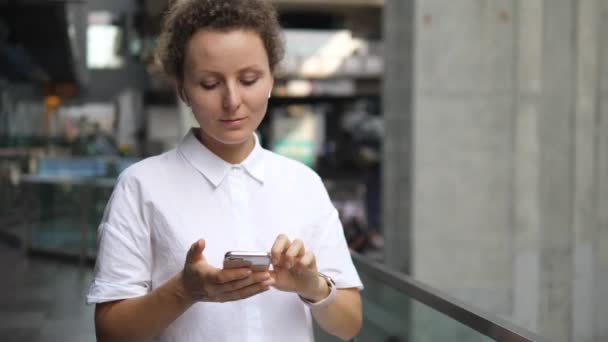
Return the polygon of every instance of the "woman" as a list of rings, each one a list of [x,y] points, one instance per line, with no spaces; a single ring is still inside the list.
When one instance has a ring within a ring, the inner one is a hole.
[[[347,340],[356,335],[361,325],[360,281],[350,258],[338,216],[319,177],[305,166],[262,149],[254,133],[265,114],[273,83],[273,71],[282,56],[282,42],[275,12],[267,0],[188,0],[175,3],[167,14],[158,46],[158,54],[165,71],[174,79],[178,95],[191,109],[201,128],[190,131],[174,150],[139,162],[123,172],[108,204],[99,229],[99,243],[95,275],[87,297],[88,303],[96,303],[95,321],[98,341],[138,341],[157,337],[162,341],[312,341],[311,315],[325,331]],[[271,251],[273,271],[253,272],[247,268],[222,269],[222,258],[228,250]]]

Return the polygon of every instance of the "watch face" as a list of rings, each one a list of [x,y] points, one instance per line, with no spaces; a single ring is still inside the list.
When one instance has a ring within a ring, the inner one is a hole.
[[[323,278],[332,286],[336,285],[335,284],[334,280],[331,277],[324,274],[320,272],[318,272],[318,275]]]
[[[322,273],[318,272],[318,275],[323,278],[326,282],[330,290],[328,296],[318,302],[314,303],[300,296],[301,300],[308,306],[312,308],[320,308],[328,305],[334,300],[337,291],[334,280],[330,277]]]

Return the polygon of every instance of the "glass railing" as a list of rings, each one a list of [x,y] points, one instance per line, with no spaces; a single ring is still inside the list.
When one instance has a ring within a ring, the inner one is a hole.
[[[515,342],[544,341],[541,337],[498,318],[471,307],[433,289],[407,276],[391,270],[387,267],[372,261],[359,254],[353,254],[353,260],[365,287],[362,296],[364,319],[363,329],[355,341],[402,342],[421,342],[456,341],[469,342],[502,341]]]
[[[20,175],[16,185],[0,174],[0,235],[5,236],[11,235],[22,240],[25,248],[32,252],[62,255],[69,257],[76,257],[82,261],[93,260],[95,255],[97,228],[102,216],[104,208],[116,181],[115,176],[137,160],[129,158],[114,157],[84,158],[39,158],[36,162],[37,175]],[[5,160],[0,166],[5,166],[9,163]]]
[[[114,178],[98,178],[51,176],[25,176],[21,181],[24,188],[24,201],[28,203],[24,216],[21,229],[26,249],[33,252],[54,254],[77,258],[82,261],[94,259],[96,248],[97,226],[101,220],[106,203],[110,196],[115,182]]]
[[[540,337],[493,316],[470,307],[407,276],[393,271],[358,254],[353,254],[353,259],[365,287],[362,293],[364,325],[355,342],[415,342],[460,341],[464,342],[501,341],[544,341]],[[95,256],[97,226],[115,182],[114,178],[67,178],[59,176],[28,176],[21,180],[23,206],[15,206],[23,209],[22,220],[18,220],[16,227],[2,226],[2,230],[11,229],[23,238],[24,247],[31,252],[58,255],[82,261],[93,261]],[[317,342],[338,341],[316,329]]]

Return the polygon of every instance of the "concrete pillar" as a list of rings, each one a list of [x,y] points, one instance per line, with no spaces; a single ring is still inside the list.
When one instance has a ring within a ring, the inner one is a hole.
[[[597,162],[596,175],[597,182],[596,187],[597,208],[596,210],[598,223],[595,240],[595,248],[594,255],[596,260],[595,271],[596,278],[594,283],[595,297],[595,326],[597,341],[603,341],[608,340],[608,225],[608,43],[605,39],[608,35],[608,2],[600,0],[601,7],[599,11],[600,15],[598,46],[599,44],[599,98],[598,103],[599,111],[596,123],[597,150],[596,155]]]
[[[574,157],[573,153],[574,135],[573,125],[574,115],[574,93],[576,82],[574,42],[576,7],[573,0],[552,0],[549,4],[546,0],[544,5],[543,36],[542,96],[538,128],[540,147],[539,163],[540,237],[540,270],[539,332],[553,341],[569,341],[571,336],[573,276],[573,201]]]
[[[137,154],[141,153],[140,138],[142,129],[146,126],[143,108],[143,96],[140,90],[133,88],[127,88],[118,94],[116,103],[118,111],[117,119],[118,121],[116,132],[116,141],[121,148],[127,148],[130,154],[134,152]]]
[[[543,0],[517,1],[516,21],[517,49],[515,57],[517,61],[517,95],[515,99],[514,164],[514,225],[513,229],[514,239],[513,279],[512,281],[513,311],[510,317],[515,323],[533,331],[538,331],[538,306],[540,287],[540,233],[539,192],[540,172],[538,167],[540,155],[540,143],[538,135],[541,106],[542,74]]]
[[[512,317],[518,324],[558,341],[593,341],[594,336],[598,336],[596,310],[598,299],[602,298],[597,289],[599,270],[596,266],[596,250],[598,201],[598,137],[601,131],[597,124],[598,116],[598,54],[601,41],[599,33],[600,2],[595,0],[554,2],[527,0],[518,2],[518,88],[516,119],[515,178],[515,214],[514,311]]]
[[[386,0],[384,10],[384,20],[385,72],[383,90],[383,113],[386,127],[383,151],[384,155],[383,168],[383,224],[385,240],[385,261],[394,268],[406,273],[410,271],[411,236],[410,229],[411,194],[412,142],[412,90],[414,62],[413,58],[414,40],[414,1],[392,0]]]
[[[411,260],[412,274],[418,279],[488,311],[504,314],[511,313],[512,208],[513,182],[512,172],[513,158],[513,121],[515,67],[514,52],[515,38],[513,20],[514,6],[512,0],[490,1],[453,1],[425,0],[416,2],[414,105],[412,124],[413,129],[412,202],[412,255]]]
[[[385,228],[387,236],[387,261],[423,281],[490,312],[497,313],[554,341],[600,341],[608,336],[608,157],[608,43],[608,2],[601,0],[529,0],[387,1],[385,20],[387,54],[385,104],[388,133],[385,139]],[[414,11],[413,28],[407,19],[409,11]]]
[[[576,3],[576,43],[575,47],[576,59],[575,96],[574,143],[573,226],[574,232],[572,302],[572,340],[587,342],[593,341],[595,330],[595,277],[596,259],[594,254],[597,231],[597,140],[598,98],[599,66],[598,62],[600,37],[599,33],[600,13],[600,0],[587,0]]]

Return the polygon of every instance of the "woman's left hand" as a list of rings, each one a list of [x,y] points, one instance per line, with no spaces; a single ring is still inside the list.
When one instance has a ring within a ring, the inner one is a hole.
[[[306,251],[303,242],[297,239],[292,242],[287,236],[281,234],[276,239],[271,250],[271,254],[273,269],[271,276],[275,281],[274,287],[279,290],[297,293],[302,297],[313,302],[320,301],[328,295],[329,289],[326,283],[318,274],[315,256],[311,251]]]

